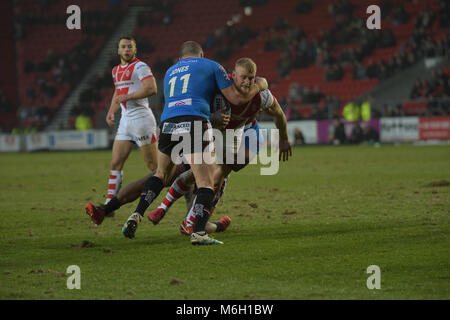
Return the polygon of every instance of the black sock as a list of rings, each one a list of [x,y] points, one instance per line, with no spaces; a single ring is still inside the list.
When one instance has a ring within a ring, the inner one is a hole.
[[[162,181],[159,177],[151,176],[146,182],[144,186],[144,188],[141,194],[139,203],[135,211],[136,212],[137,212],[142,216],[144,216],[145,211],[159,194],[163,188],[164,186]]]
[[[115,195],[107,204],[101,206],[102,208],[105,212],[105,214],[108,214],[120,208],[122,204],[121,203],[117,198]]]
[[[197,192],[197,196],[196,201],[194,207],[195,217],[194,228],[194,232],[205,231],[205,227],[207,222],[209,218],[211,207],[214,196],[214,191],[209,188],[199,188]]]
[[[216,231],[217,232],[223,232],[224,230],[223,225],[218,222],[212,222],[217,226]]]

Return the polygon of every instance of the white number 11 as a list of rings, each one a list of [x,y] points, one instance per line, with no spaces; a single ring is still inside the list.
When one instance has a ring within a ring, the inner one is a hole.
[[[183,81],[183,84],[181,93],[183,94],[187,92],[188,82],[189,84],[190,73],[189,73],[179,78]],[[177,77],[178,76],[173,76],[168,82],[170,85],[169,97],[172,97],[174,94],[175,84]]]

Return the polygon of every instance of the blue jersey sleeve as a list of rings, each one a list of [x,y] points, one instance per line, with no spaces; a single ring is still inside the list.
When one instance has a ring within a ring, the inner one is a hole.
[[[216,62],[215,61],[213,65],[215,78],[218,88],[222,90],[228,87],[233,83],[231,79],[228,77],[228,73],[226,71],[223,66]]]

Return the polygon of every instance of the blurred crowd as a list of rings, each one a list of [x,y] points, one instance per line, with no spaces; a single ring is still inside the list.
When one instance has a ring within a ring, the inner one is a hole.
[[[9,102],[7,100],[2,90],[0,88],[0,114],[5,113],[6,113],[10,112],[11,108],[11,106]]]
[[[82,30],[82,40],[74,47],[64,52],[56,52],[50,48],[42,59],[37,59],[29,54],[25,55],[29,57],[23,65],[23,70],[27,77],[35,80],[26,82],[25,93],[25,99],[21,99],[21,104],[17,109],[18,128],[14,131],[35,130],[42,130],[48,124],[54,114],[55,108],[59,106],[70,92],[70,88],[75,88],[91,65],[103,42],[116,27],[123,13],[121,9],[121,0],[110,0],[108,10],[84,10],[81,16]],[[41,0],[35,7],[35,11],[25,10],[19,5],[14,5],[14,38],[16,42],[27,41],[28,33],[36,26],[42,26],[65,25],[67,16],[59,14],[57,15],[46,12],[48,7],[60,3],[60,0]],[[90,98],[85,96],[84,101]]]
[[[410,95],[410,99],[427,98],[431,98],[450,97],[450,69],[447,67],[437,70],[433,70],[431,76],[430,80],[422,79],[418,79],[415,83]]]
[[[360,144],[364,143],[369,144],[374,144],[379,143],[380,139],[379,132],[370,125],[370,123],[364,122],[356,122],[349,124],[351,127],[349,135],[346,132],[344,122],[338,119],[334,119],[333,126],[333,130],[330,136],[330,143],[335,145],[356,144]]]
[[[285,19],[278,17],[272,29],[273,35],[267,38],[265,45],[265,50],[281,50],[277,71],[280,77],[286,77],[294,68],[305,68],[314,64],[323,68],[323,82],[329,82],[340,81],[344,75],[344,67],[351,66],[353,80],[372,79],[385,80],[413,65],[424,58],[444,57],[450,50],[450,37],[444,34],[440,35],[434,35],[431,30],[437,24],[439,28],[449,28],[449,2],[443,0],[439,1],[438,15],[427,4],[415,19],[412,33],[406,42],[400,44],[399,49],[391,56],[380,58],[369,58],[375,49],[392,48],[398,45],[397,41],[390,27],[386,26],[379,30],[368,30],[363,19],[354,15],[355,7],[352,3],[346,0],[342,0],[328,5],[328,15],[336,20],[333,27],[328,30],[319,30],[319,37],[309,40],[304,31],[299,27],[290,27]],[[341,101],[335,96],[328,96],[320,93],[318,87],[310,88],[301,86],[294,81],[290,86],[288,97],[282,99],[286,101],[286,112],[290,119],[304,119],[296,106],[303,105],[309,105],[313,107],[313,111],[308,113],[307,119],[330,119],[337,115],[337,110],[347,101]],[[404,3],[388,0],[383,2],[382,18],[390,17],[392,27],[407,23],[411,18],[404,7]],[[371,111],[377,116],[385,116],[402,115],[402,112],[393,111],[397,107]],[[433,83],[438,92],[444,92],[447,86],[445,78]],[[306,8],[301,13],[309,13],[314,4],[307,1],[299,1],[298,6],[302,5]],[[336,45],[344,45],[344,48],[335,53]],[[422,90],[429,90],[428,86],[421,85]],[[280,36],[279,30],[286,30]]]
[[[222,27],[208,34],[202,45],[205,50],[214,50],[213,59],[219,62],[222,62],[228,60],[234,52],[241,48],[250,40],[256,37],[258,33],[244,24],[240,24],[243,15],[238,14],[233,16],[229,23]]]
[[[163,25],[169,25],[172,23],[174,15],[174,0],[162,0],[164,1],[156,0],[149,1],[147,0],[135,0],[130,4],[140,5],[144,4],[151,9],[140,13],[138,17],[137,24],[140,27],[146,26]]]
[[[407,68],[423,58],[439,57],[448,54],[450,43],[449,36],[435,36],[431,31],[432,27],[449,28],[449,1],[439,0],[439,9],[435,12],[427,4],[417,17],[410,17],[402,1],[386,0],[382,3],[382,18],[390,18],[390,26],[385,24],[381,30],[368,30],[364,19],[356,15],[357,9],[353,3],[347,0],[339,0],[328,5],[328,15],[335,22],[330,28],[319,30],[316,37],[309,37],[300,26],[290,26],[288,20],[281,16],[276,16],[272,25],[262,30],[250,27],[242,23],[244,16],[237,14],[223,27],[209,33],[203,42],[204,50],[213,50],[213,59],[220,62],[227,61],[234,53],[263,32],[270,34],[265,38],[264,51],[280,51],[280,57],[277,63],[277,75],[282,78],[288,76],[293,69],[304,68],[315,65],[323,69],[323,82],[339,82],[350,69],[354,80],[377,79],[382,81]],[[57,99],[61,86],[74,87],[90,66],[99,36],[106,38],[114,28],[122,13],[120,0],[111,0],[107,11],[86,11],[83,15],[83,39],[76,47],[68,52],[60,53],[50,50],[42,60],[27,59],[24,68],[25,74],[34,74],[36,81],[25,88],[29,104],[23,104],[16,110],[22,126],[28,123],[39,129],[47,125],[53,114],[52,107],[44,104],[42,98]],[[293,79],[287,96],[281,97],[279,101],[289,120],[308,119],[331,119],[337,116],[340,109],[351,102],[341,100],[335,95],[322,93],[318,86],[304,86]],[[101,89],[112,89],[111,68],[119,63],[116,56],[110,63],[110,68],[102,75],[97,75],[82,93],[78,105],[72,110],[70,124],[74,127],[76,118],[81,115],[93,116],[97,111],[94,105],[103,99]],[[21,12],[20,6],[15,6],[14,19],[14,37],[16,41],[26,40],[28,27],[41,24],[49,25],[64,23],[66,17],[47,14],[46,9],[60,0],[41,0],[37,12]],[[175,17],[173,0],[162,1],[130,0],[130,4],[141,4],[152,5],[151,9],[140,13],[137,22],[139,26],[170,25]],[[431,80],[418,80],[411,94],[412,99],[420,97],[448,97],[449,76],[442,70],[433,75]],[[392,28],[409,22],[415,18],[412,33],[406,42],[398,44]],[[173,57],[152,62],[151,66],[160,87],[166,69],[173,64]],[[318,3],[307,0],[298,0],[295,7],[295,14],[308,15]],[[397,105],[371,111],[374,116],[402,115]],[[151,53],[158,49],[147,39],[141,39],[138,35],[137,40],[140,53]],[[400,47],[392,56],[381,58],[370,58],[375,49]],[[159,118],[163,103],[162,91],[160,89],[153,104],[155,116]],[[242,7],[264,5],[267,0],[239,0]],[[0,91],[0,113],[10,109],[8,103]],[[310,106],[311,110],[305,113],[299,112],[298,105]]]

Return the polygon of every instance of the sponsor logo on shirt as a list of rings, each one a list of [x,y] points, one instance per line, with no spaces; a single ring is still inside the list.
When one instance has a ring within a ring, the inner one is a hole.
[[[184,105],[192,105],[192,98],[188,98],[188,99],[179,100],[171,102],[168,103],[168,108],[175,106]]]

